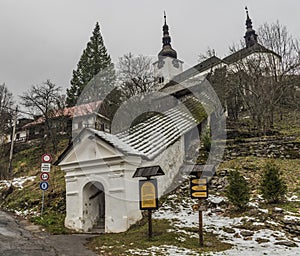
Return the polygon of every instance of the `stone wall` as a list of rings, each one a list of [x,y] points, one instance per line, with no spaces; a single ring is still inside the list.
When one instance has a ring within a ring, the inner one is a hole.
[[[274,138],[260,139],[254,138],[256,139],[240,140],[241,141],[233,140],[228,140],[225,153],[225,159],[232,159],[240,156],[244,157],[245,156],[252,156],[273,158],[294,159],[300,158],[300,142],[296,142],[292,141],[292,138]]]

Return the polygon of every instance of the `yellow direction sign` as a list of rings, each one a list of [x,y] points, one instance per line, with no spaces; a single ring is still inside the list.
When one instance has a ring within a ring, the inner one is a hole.
[[[192,184],[199,185],[206,185],[207,183],[207,179],[205,178],[192,178],[191,181]]]
[[[195,199],[197,198],[201,199],[205,199],[208,197],[208,193],[207,178],[197,178],[194,177],[190,178],[190,184],[191,198]]]
[[[192,190],[199,191],[206,191],[207,190],[207,186],[205,185],[200,185],[202,186],[199,185],[197,186],[192,186]]]
[[[201,192],[194,192],[192,193],[192,197],[197,198],[207,198],[207,192],[203,191],[199,191]]]

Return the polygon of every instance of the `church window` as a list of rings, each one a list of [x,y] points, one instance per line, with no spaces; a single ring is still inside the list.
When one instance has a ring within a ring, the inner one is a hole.
[[[164,77],[162,76],[161,77],[160,76],[158,80],[159,82],[160,83],[164,83]]]

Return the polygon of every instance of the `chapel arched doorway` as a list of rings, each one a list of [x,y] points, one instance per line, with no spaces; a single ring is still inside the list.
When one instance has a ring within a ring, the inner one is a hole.
[[[85,224],[87,230],[92,230],[100,233],[105,231],[105,192],[103,184],[99,182],[89,182],[84,186],[83,191],[83,217]]]

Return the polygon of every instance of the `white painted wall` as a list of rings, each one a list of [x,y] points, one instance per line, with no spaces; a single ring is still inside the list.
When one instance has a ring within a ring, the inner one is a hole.
[[[179,73],[183,72],[183,62],[180,60],[169,57],[162,57],[163,62],[163,66],[161,67],[159,67],[159,61],[157,61],[153,63],[154,69],[154,77],[162,77],[164,78],[164,82],[161,84],[164,85],[170,81],[174,76],[179,74]],[[179,66],[177,67],[174,66],[174,60],[176,63],[177,61]]]
[[[109,145],[99,139],[93,140],[88,138],[90,134],[86,132],[80,141],[59,164],[62,170],[66,172],[65,178],[66,182],[66,212],[65,227],[84,232],[91,230],[97,217],[97,208],[91,206],[88,198],[96,191],[92,191],[90,195],[83,193],[85,186],[92,182],[98,182],[102,184],[105,192],[105,232],[121,232],[125,231],[133,224],[140,220],[142,216],[139,207],[139,196],[138,179],[131,178],[138,167],[156,165],[160,165],[166,175],[158,177],[158,187],[159,195],[161,195],[169,188],[181,165],[184,159],[184,145],[183,139],[180,139],[164,151],[152,161],[143,160],[137,156],[125,156]]]

